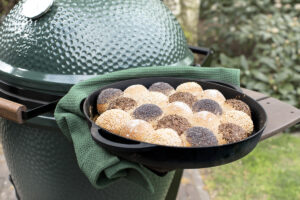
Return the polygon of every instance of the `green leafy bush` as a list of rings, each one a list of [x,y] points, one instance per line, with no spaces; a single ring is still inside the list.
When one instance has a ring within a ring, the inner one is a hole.
[[[295,106],[300,107],[300,5],[299,1],[294,0],[279,0],[275,1],[267,0],[232,0],[222,1],[213,0],[209,1],[202,1],[201,9],[200,24],[200,37],[199,45],[211,47],[216,50],[216,55],[212,65],[220,65],[226,67],[241,68],[241,82],[244,87],[262,92],[283,100]]]

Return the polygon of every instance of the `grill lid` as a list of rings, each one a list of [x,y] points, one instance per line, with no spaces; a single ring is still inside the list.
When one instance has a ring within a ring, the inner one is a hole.
[[[24,87],[52,92],[66,92],[73,84],[96,75],[134,67],[168,65],[190,65],[193,61],[193,56],[187,46],[186,40],[180,26],[174,17],[161,1],[154,0],[56,0],[48,12],[36,20],[23,16],[23,1],[16,5],[0,26],[0,74],[2,80]]]

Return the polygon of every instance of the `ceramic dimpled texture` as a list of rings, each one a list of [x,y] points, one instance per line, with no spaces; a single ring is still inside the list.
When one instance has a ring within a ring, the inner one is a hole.
[[[175,18],[160,0],[116,0],[112,1],[102,0],[90,0],[86,1],[80,0],[56,0],[50,11],[40,18],[36,20],[28,19],[21,15],[22,7],[22,3],[18,4],[11,12],[0,27],[0,60],[9,64],[14,67],[45,73],[56,74],[71,74],[90,75],[101,74],[131,67],[162,65],[172,65],[187,59],[190,62],[184,64],[192,64],[192,55],[187,46],[186,41],[180,26]]]
[[[64,199],[81,200],[87,199],[91,200],[108,199],[136,199],[137,196],[145,200],[156,199],[164,199],[170,183],[165,181],[167,179],[161,179],[157,178],[155,184],[160,186],[156,192],[152,194],[131,182],[124,179],[118,181],[102,190],[97,190],[90,184],[88,180],[80,170],[77,163],[72,144],[64,137],[57,127],[45,127],[29,125],[20,125],[0,118],[0,137],[2,141],[6,160],[16,187],[17,191],[20,196],[21,200],[60,200]]]

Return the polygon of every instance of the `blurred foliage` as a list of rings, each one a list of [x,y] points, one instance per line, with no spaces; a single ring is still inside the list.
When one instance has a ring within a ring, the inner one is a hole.
[[[262,92],[283,100],[295,106],[300,107],[300,2],[297,0],[229,0],[225,1],[211,0],[209,1],[202,1],[200,16],[200,37],[199,45],[213,48],[216,52],[215,58],[211,66],[216,66],[220,65],[226,67],[241,68],[241,82],[244,87]]]
[[[10,10],[19,0],[0,0],[0,20],[1,22],[1,18],[7,14],[8,14],[8,13]]]

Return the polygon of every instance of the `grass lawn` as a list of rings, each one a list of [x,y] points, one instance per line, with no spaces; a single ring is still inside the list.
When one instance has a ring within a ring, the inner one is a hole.
[[[238,200],[251,199],[259,200],[263,199],[278,200],[300,200],[300,137],[287,134],[282,134],[282,135],[271,138],[258,144],[255,150],[244,158],[233,163],[208,169],[201,170],[206,189],[210,194],[211,198],[217,200]]]

